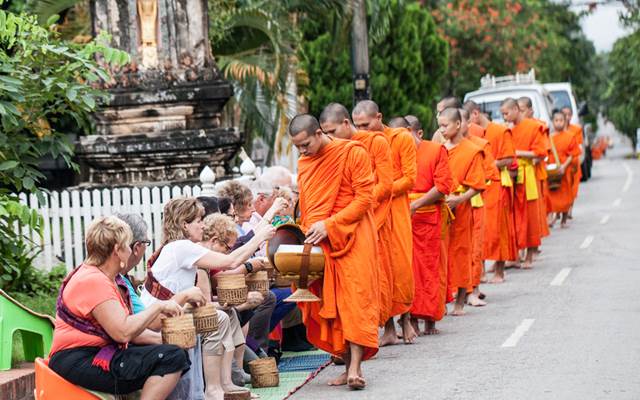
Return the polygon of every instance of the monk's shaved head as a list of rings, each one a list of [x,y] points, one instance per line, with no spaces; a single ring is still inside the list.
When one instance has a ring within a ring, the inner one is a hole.
[[[514,108],[518,107],[518,104],[516,100],[510,97],[508,97],[502,101],[500,105],[501,107],[510,108]]]
[[[518,105],[524,107],[531,109],[533,106],[531,98],[525,96],[521,96],[523,97],[518,98]]]
[[[409,128],[410,126],[409,122],[405,119],[405,117],[400,116],[392,118],[388,123],[388,126],[394,128],[398,128],[402,127],[403,128]]]
[[[352,111],[352,119],[356,128],[360,130],[377,131],[381,132],[384,131],[384,126],[382,120],[382,114],[380,113],[378,105],[374,102],[370,100],[365,100],[358,102]]]
[[[440,112],[447,108],[461,108],[462,106],[461,102],[460,101],[457,97],[453,96],[447,96],[443,98],[437,103],[437,111]]]
[[[500,110],[503,117],[504,121],[511,123],[517,124],[522,118],[518,104],[516,100],[510,97],[501,102]]]
[[[351,121],[348,109],[343,105],[339,103],[330,103],[325,107],[320,115],[319,120],[321,125],[328,122],[333,123],[342,123],[345,119]]]
[[[481,108],[477,103],[472,100],[469,100],[464,103],[463,107],[467,112],[471,113],[474,111],[476,111],[481,112]]]
[[[420,121],[416,116],[412,115],[407,115],[403,118],[409,123],[411,129],[416,132],[421,130],[423,129]]]
[[[440,113],[440,117],[446,118],[450,121],[455,122],[461,122],[462,120],[462,116],[460,112],[460,108],[448,107],[450,108],[446,108]]]
[[[464,108],[460,108],[459,111],[462,118],[462,119],[467,120],[469,119],[470,113]]]
[[[294,137],[303,132],[306,132],[307,135],[312,135],[316,133],[320,129],[320,125],[318,120],[314,116],[310,114],[299,114],[292,119],[289,124],[288,131],[290,136]]]
[[[358,115],[363,114],[369,116],[374,116],[380,112],[378,105],[374,101],[368,100],[363,100],[358,102],[354,108],[353,107],[352,115]]]

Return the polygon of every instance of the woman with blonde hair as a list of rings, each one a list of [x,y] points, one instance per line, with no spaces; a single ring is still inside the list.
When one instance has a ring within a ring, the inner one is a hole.
[[[147,279],[140,298],[146,307],[161,299],[170,298],[173,294],[195,286],[198,269],[233,269],[243,264],[255,251],[262,242],[273,236],[274,228],[265,226],[255,232],[255,236],[244,246],[227,255],[212,251],[198,244],[202,240],[204,208],[195,198],[180,198],[169,201],[164,208],[163,232],[162,245],[148,261]],[[233,346],[229,340],[224,340],[218,335],[204,335],[203,340],[203,364],[207,386],[205,395],[206,399],[222,399],[225,392],[241,391],[246,389],[233,385],[230,378],[231,362],[233,358]],[[229,324],[227,315],[222,312],[218,314],[220,322]]]
[[[87,257],[83,263],[69,274],[62,283],[56,306],[57,310],[53,343],[50,354],[49,367],[68,381],[88,389],[114,394],[127,394],[141,389],[141,399],[165,399],[174,388],[182,373],[189,369],[190,363],[184,350],[172,345],[146,345],[157,339],[146,329],[159,315],[174,316],[182,313],[181,307],[173,300],[159,301],[138,314],[133,314],[126,284],[120,276],[131,254],[132,234],[128,224],[115,217],[102,217],[94,220],[88,228],[85,237]],[[139,346],[127,346],[132,342]]]

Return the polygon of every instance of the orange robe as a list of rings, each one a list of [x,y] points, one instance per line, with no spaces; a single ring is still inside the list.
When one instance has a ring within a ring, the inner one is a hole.
[[[435,204],[429,205],[417,210],[412,218],[413,240],[413,266],[415,285],[415,296],[410,312],[416,318],[438,321],[444,318],[447,288],[447,266],[441,259],[442,236],[441,217],[442,201]],[[418,147],[416,156],[418,173],[415,185],[410,196],[412,200],[418,199],[435,187],[441,193],[445,195],[450,193],[453,183],[449,167],[447,150],[442,145],[429,141],[422,141]]]
[[[460,204],[453,210],[455,217],[449,228],[448,269],[451,290],[458,288],[469,288],[472,284],[472,211],[470,200]],[[453,178],[459,186],[452,191],[458,195],[471,188],[481,191],[486,188],[482,151],[479,147],[473,144],[470,140],[463,138],[459,144],[449,150],[449,163]]]
[[[390,128],[385,126],[384,133],[391,146],[393,171],[393,197],[391,209],[392,232],[391,237],[391,251],[393,274],[393,282],[394,286],[392,315],[398,315],[408,312],[413,301],[415,290],[412,263],[412,240],[411,219],[408,193],[414,186],[417,174],[416,165],[416,146],[411,133],[406,128]]]
[[[538,203],[541,199],[538,189],[538,180],[535,174],[535,167],[531,161],[524,158],[518,158],[518,176],[516,180],[514,200],[514,213],[517,249],[523,249],[537,247],[541,245],[540,218],[540,211]],[[546,157],[546,149],[542,134],[542,127],[536,120],[526,118],[512,128],[512,136],[516,151],[531,151],[538,157]]]
[[[539,219],[541,237],[546,237],[550,235],[550,231],[547,222],[547,210],[550,206],[548,180],[547,182],[548,175],[546,169],[546,161],[543,159],[536,164],[536,176],[538,180],[538,190],[540,194],[540,201],[538,201]],[[541,120],[536,120],[542,127],[542,135],[541,140],[544,144],[546,150],[545,155],[546,157],[551,148],[550,146],[549,131],[547,124]]]
[[[504,261],[515,260],[517,256],[513,209],[513,183],[511,177],[505,176],[504,181],[493,182],[483,193],[485,213],[485,230],[483,256],[484,260]],[[494,160],[500,160],[510,158],[515,158],[515,150],[511,132],[506,126],[490,122],[485,129],[485,138],[490,142]],[[508,173],[503,171],[503,175]]]
[[[579,185],[582,177],[582,174],[579,156],[572,161],[573,183],[572,191],[574,199],[578,196]],[[580,152],[579,155],[583,154],[582,153],[582,146],[584,141],[583,136],[583,132],[582,127],[578,125],[570,124],[568,127],[568,131],[570,131],[574,136]]]
[[[392,316],[393,298],[393,273],[391,263],[390,245],[391,235],[391,200],[393,181],[393,175],[390,146],[385,136],[381,132],[363,131],[357,131],[351,138],[364,144],[368,151],[371,158],[371,163],[375,181],[373,210],[378,236],[379,289],[380,315],[380,321],[381,327]]]
[[[365,347],[364,360],[377,354],[379,309],[377,265],[375,254],[377,234],[372,210],[374,185],[374,176],[371,169],[371,160],[364,146],[360,142],[334,139],[315,156],[301,156],[298,162],[298,183],[300,191],[299,203],[301,215],[301,226],[306,232],[315,222],[324,221],[328,235],[321,243],[325,256],[324,279],[313,282],[308,288],[322,298],[321,302],[299,303],[307,330],[307,337],[314,346],[332,354],[344,354],[348,341]]]
[[[482,204],[472,204],[473,235],[472,242],[472,286],[467,288],[470,292],[475,287],[479,286],[483,271],[483,251],[485,231],[485,214],[484,199],[485,195],[484,192],[480,195],[482,199]],[[500,179],[499,171],[497,169],[490,144],[487,140],[477,136],[469,135],[467,138],[482,150],[484,172],[486,180],[487,188]],[[483,128],[480,133],[484,134]]]
[[[479,125],[474,123],[469,123],[468,126],[468,132],[470,136],[480,137],[481,138],[485,136],[485,129]]]
[[[568,212],[572,205],[574,200],[573,193],[573,176],[570,164],[563,176],[560,187],[558,189],[550,191],[550,199],[551,207],[550,212],[561,213]],[[549,157],[550,163],[555,163],[559,165],[565,162],[569,156],[575,157],[579,157],[580,153],[580,149],[573,133],[567,131],[563,131],[554,134],[551,138],[555,146],[560,161],[555,159],[553,152]]]

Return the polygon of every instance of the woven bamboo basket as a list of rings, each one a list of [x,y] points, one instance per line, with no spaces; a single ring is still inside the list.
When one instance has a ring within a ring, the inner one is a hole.
[[[186,313],[180,316],[162,319],[162,339],[164,344],[170,344],[175,345],[184,349],[194,348],[196,344],[196,329],[194,324],[193,315],[188,313]]]
[[[279,386],[279,374],[275,358],[271,357],[256,360],[249,362],[249,366],[251,374],[251,383],[254,388],[276,387]]]
[[[269,291],[269,279],[267,271],[258,271],[258,272],[247,274],[245,278],[247,287],[249,291],[256,291],[260,292],[264,297]]]
[[[247,301],[248,289],[245,280],[245,276],[242,274],[232,274],[228,275],[216,275],[217,285],[217,293],[220,304],[237,305],[243,304]]]
[[[224,400],[250,400],[251,398],[251,392],[247,390],[248,391],[243,391],[225,392],[224,395]]]
[[[195,328],[196,328],[196,333],[199,334],[214,332],[218,330],[218,315],[217,310],[213,304],[208,304],[203,306],[194,308],[191,311],[193,315]]]

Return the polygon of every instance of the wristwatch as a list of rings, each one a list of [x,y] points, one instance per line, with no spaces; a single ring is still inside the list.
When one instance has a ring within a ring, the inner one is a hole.
[[[252,264],[249,262],[245,262],[244,265],[248,273],[252,273],[254,268]]]

